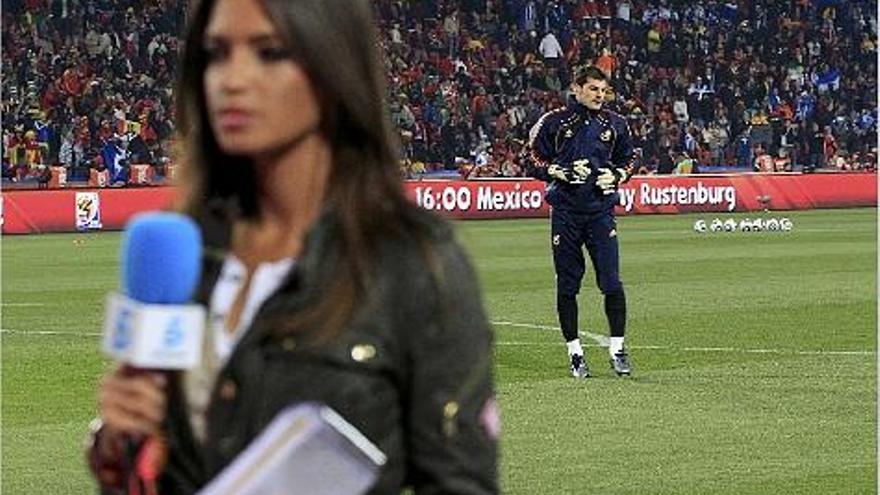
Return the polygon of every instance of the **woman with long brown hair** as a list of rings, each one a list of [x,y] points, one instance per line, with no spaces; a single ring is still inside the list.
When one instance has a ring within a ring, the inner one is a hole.
[[[205,245],[204,275],[196,299],[209,308],[209,327],[201,366],[165,379],[150,373],[132,376],[119,369],[106,375],[99,388],[100,429],[90,454],[93,470],[105,491],[118,486],[123,437],[163,435],[165,460],[160,463],[159,494],[195,492],[229,464],[282,408],[305,400],[328,404],[382,450],[388,458],[371,493],[395,493],[410,485],[419,493],[497,493],[496,465],[498,424],[491,373],[491,335],[471,266],[446,223],[412,205],[401,192],[395,143],[387,114],[381,61],[369,0],[218,0],[200,2],[191,14],[178,91],[178,122],[185,159],[181,209],[200,223]]]

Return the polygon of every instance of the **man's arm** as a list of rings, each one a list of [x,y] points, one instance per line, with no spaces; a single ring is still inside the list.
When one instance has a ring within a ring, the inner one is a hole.
[[[552,111],[546,113],[534,124],[529,133],[529,140],[527,146],[530,155],[525,164],[525,172],[530,176],[546,182],[560,181],[569,182],[571,178],[570,173],[554,162],[556,153],[554,140],[552,136],[555,131],[555,127],[551,116],[556,112]]]

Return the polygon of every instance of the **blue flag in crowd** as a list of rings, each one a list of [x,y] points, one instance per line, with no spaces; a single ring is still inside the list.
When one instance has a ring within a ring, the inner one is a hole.
[[[122,182],[127,182],[127,170],[124,163],[126,151],[118,145],[115,140],[108,140],[104,145],[101,152],[102,157],[105,165],[109,171],[111,183]]]

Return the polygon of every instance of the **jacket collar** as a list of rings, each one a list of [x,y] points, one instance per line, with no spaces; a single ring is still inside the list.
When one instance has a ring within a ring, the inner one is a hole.
[[[603,111],[601,109],[597,111],[591,110],[581,103],[576,101],[569,104],[570,109],[578,115],[586,120],[597,118],[601,115]]]

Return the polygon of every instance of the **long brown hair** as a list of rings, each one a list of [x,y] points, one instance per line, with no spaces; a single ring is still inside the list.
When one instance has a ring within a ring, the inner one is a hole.
[[[404,196],[398,167],[397,147],[385,102],[386,88],[376,29],[369,0],[261,0],[266,12],[305,69],[322,97],[322,128],[333,150],[333,162],[328,183],[326,206],[334,211],[340,234],[332,246],[339,256],[335,274],[329,275],[330,284],[310,309],[293,320],[318,325],[325,336],[341,328],[350,317],[370,282],[368,260],[375,254],[375,240],[392,235],[420,235],[413,219],[413,207]],[[201,46],[215,0],[203,0],[193,9],[185,42],[178,85],[178,122],[184,150],[183,210],[196,215],[212,200],[221,199],[236,204],[239,216],[252,218],[260,215],[253,169],[245,159],[227,155],[221,151],[209,126],[203,82],[208,57]]]

